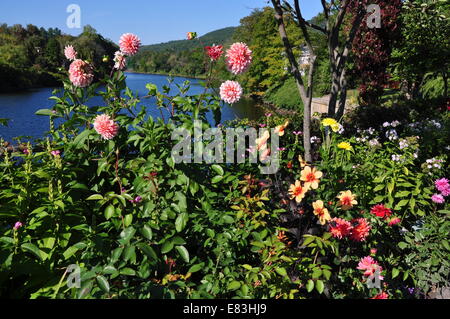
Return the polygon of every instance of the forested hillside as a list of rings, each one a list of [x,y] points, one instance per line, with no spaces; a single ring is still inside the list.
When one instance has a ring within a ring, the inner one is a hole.
[[[3,23],[0,27],[0,79],[1,83],[0,92],[6,92],[33,87],[49,86],[61,84],[58,77],[69,62],[64,56],[64,47],[69,44],[74,46],[81,58],[90,60],[94,65],[98,76],[111,67],[108,63],[101,62],[104,56],[114,57],[114,53],[118,48],[113,42],[102,37],[91,26],[86,26],[80,36],[76,37],[64,34],[56,28],[43,29],[30,24],[25,27],[18,25],[9,26]]]
[[[129,60],[128,66],[135,71],[139,72],[168,74],[194,76],[202,76],[207,72],[206,67],[204,51],[204,46],[210,46],[214,44],[230,44],[236,29],[235,27],[229,27],[208,33],[194,40],[182,40],[172,41],[165,43],[143,46],[140,52]]]

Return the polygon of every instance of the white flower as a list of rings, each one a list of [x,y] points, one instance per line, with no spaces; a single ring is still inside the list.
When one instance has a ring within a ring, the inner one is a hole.
[[[388,122],[384,122],[383,125],[383,127],[389,127],[391,124]]]
[[[397,121],[393,121],[391,124],[391,126],[395,128],[396,127],[400,125],[401,123],[400,122],[396,120]]]

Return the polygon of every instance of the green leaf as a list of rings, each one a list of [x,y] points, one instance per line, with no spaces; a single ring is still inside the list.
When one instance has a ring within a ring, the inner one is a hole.
[[[228,284],[228,290],[234,291],[239,289],[241,287],[241,283],[237,281],[233,281]]]
[[[87,246],[85,243],[81,242],[78,243],[72,246],[67,249],[66,250],[63,254],[63,255],[66,261],[68,259],[75,254],[78,250],[83,249]]]
[[[396,278],[399,274],[400,272],[400,270],[396,268],[392,269],[392,279]]]
[[[199,271],[204,267],[204,263],[198,263],[200,264],[193,265],[188,271],[188,273],[194,273]]]
[[[305,236],[307,235],[303,236],[307,238],[303,241],[302,246],[305,247],[307,246],[314,241],[315,241],[315,237],[313,236]]]
[[[188,250],[183,246],[177,246],[176,248],[178,252],[183,259],[186,263],[189,263],[190,258]]]
[[[225,223],[230,224],[234,223],[234,219],[230,216],[228,215],[224,215],[222,218]]]
[[[41,109],[37,111],[36,110],[35,115],[42,116],[50,116],[55,115],[51,109]]]
[[[174,245],[174,243],[170,240],[166,240],[162,246],[161,251],[162,254],[165,254],[169,252],[173,249]]]
[[[147,225],[144,225],[140,230],[141,233],[146,239],[151,240],[153,235],[151,227]]]
[[[41,260],[41,261],[45,260],[48,255],[33,244],[29,243],[26,243],[21,245],[21,248],[25,251],[29,252],[33,254]]]
[[[320,277],[322,274],[322,270],[319,268],[314,268],[312,275],[313,280],[314,279],[316,279],[320,278]]]
[[[130,228],[127,228],[121,232],[120,237],[121,238],[119,242],[123,245],[127,244],[131,239],[134,235],[136,231],[133,227],[128,227]]]
[[[150,259],[153,260],[157,260],[158,258],[156,253],[152,247],[146,244],[142,243],[141,243],[137,245],[140,250]]]
[[[92,195],[86,199],[87,201],[94,200],[102,200],[104,199],[102,195],[98,194],[94,194],[96,195]]]
[[[252,270],[253,268],[251,265],[245,264],[241,266],[243,267],[243,268],[248,270]]]
[[[307,292],[309,293],[313,290],[315,285],[313,280],[308,280],[307,284],[306,285]]]
[[[79,149],[83,147],[85,142],[88,138],[92,132],[92,130],[85,130],[75,138],[72,144],[72,145],[75,149]]]
[[[223,176],[224,175],[224,171],[222,167],[218,165],[212,165],[211,167],[219,176]]]
[[[121,275],[131,276],[135,276],[136,274],[136,273],[133,269],[129,268],[123,268],[125,269],[121,269],[120,272]]]
[[[0,240],[0,242],[3,242],[9,244],[14,244],[14,239],[10,237],[1,237]]]
[[[220,182],[223,178],[223,176],[214,176],[216,177],[212,178],[212,184],[215,184]]]
[[[395,194],[396,199],[397,198],[406,197],[410,195],[410,191],[402,191]]]
[[[278,274],[284,277],[288,276],[287,275],[287,272],[285,268],[277,267],[275,270]]]
[[[131,225],[132,224],[133,216],[132,214],[127,214],[124,218],[124,226],[127,227]]]
[[[398,244],[399,248],[403,250],[404,249],[408,247],[408,244],[404,242],[399,242]]]
[[[322,280],[317,280],[315,284],[315,286],[316,290],[320,293],[318,294],[322,294],[324,290],[324,284]]]
[[[189,215],[186,213],[181,213],[177,218],[175,222],[175,225],[177,232],[181,232],[186,226],[189,218]]]
[[[446,240],[442,240],[442,245],[448,250],[450,250],[450,246],[448,241]]]
[[[108,220],[113,217],[115,213],[115,209],[113,205],[109,205],[105,210],[104,214],[106,219]]]
[[[106,278],[102,276],[97,276],[97,282],[99,286],[105,293],[109,293],[110,287],[108,282]]]

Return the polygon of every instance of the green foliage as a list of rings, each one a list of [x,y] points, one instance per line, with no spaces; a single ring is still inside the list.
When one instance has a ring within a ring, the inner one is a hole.
[[[8,26],[4,23],[0,28],[0,80],[5,84],[0,87],[0,92],[6,92],[34,87],[61,85],[61,71],[63,67],[68,68],[69,63],[64,56],[64,47],[69,44],[74,46],[80,57],[91,61],[96,67],[96,78],[102,77],[111,65],[102,61],[104,55],[109,56],[111,61],[117,48],[115,44],[99,35],[92,27],[86,26],[83,33],[78,38],[62,34],[60,30],[51,28],[47,30],[30,25],[25,28],[20,25]]]
[[[138,54],[130,58],[128,62],[129,69],[139,72],[163,74],[180,75],[198,77],[203,77],[207,75],[208,67],[204,52],[204,47],[215,44],[224,46],[230,43],[232,37],[235,31],[235,27],[230,27],[211,32],[194,40],[186,40],[172,41],[165,43],[143,46]]]

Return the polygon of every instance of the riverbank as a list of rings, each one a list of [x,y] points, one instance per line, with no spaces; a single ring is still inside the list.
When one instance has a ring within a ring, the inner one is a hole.
[[[171,77],[179,77],[191,79],[200,80],[205,80],[206,78],[206,76],[195,76],[183,74],[169,74],[161,72],[162,73],[154,72],[143,72],[132,70],[126,70],[125,72],[127,73],[136,74],[155,75]]]

